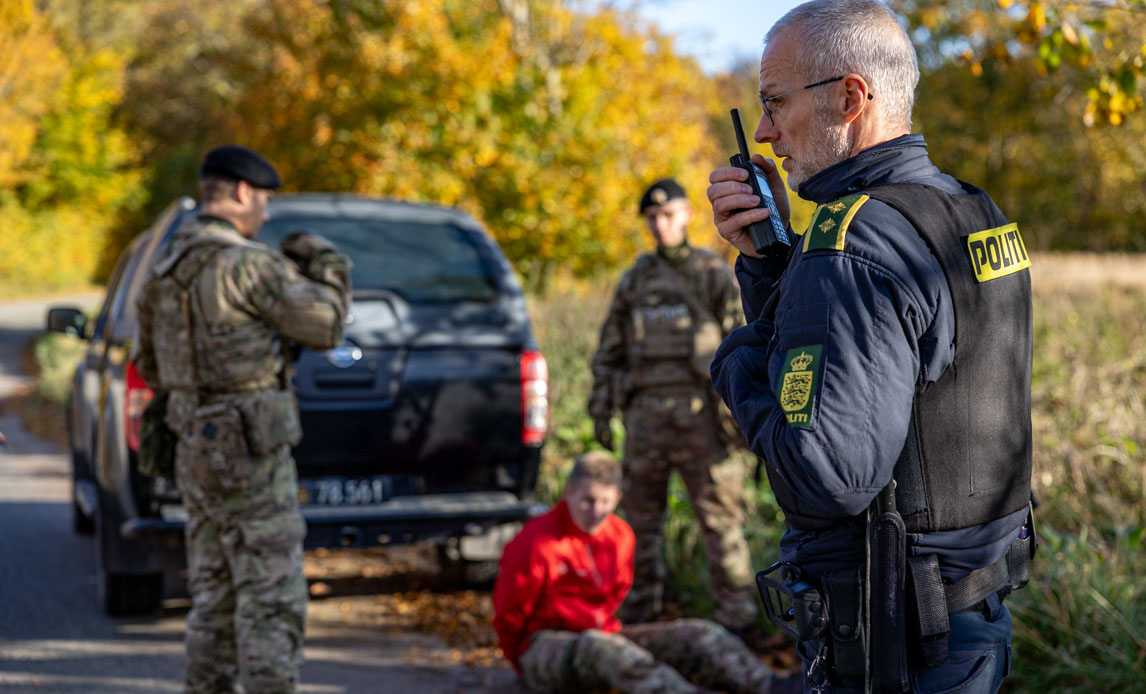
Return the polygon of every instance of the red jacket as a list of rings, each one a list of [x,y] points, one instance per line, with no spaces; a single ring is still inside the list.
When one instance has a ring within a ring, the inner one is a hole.
[[[547,513],[528,522],[504,550],[493,595],[494,613],[493,623],[503,652],[516,668],[532,634],[542,629],[557,629],[576,632],[594,628],[609,632],[618,632],[622,624],[613,614],[633,584],[633,559],[635,540],[631,526],[615,515],[610,515],[596,534],[590,535],[575,525],[565,502],[561,501]]]

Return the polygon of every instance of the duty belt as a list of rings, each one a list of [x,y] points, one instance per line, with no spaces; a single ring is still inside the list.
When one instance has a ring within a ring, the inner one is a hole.
[[[873,692],[903,692],[908,690],[907,665],[909,643],[914,660],[928,669],[946,663],[948,655],[949,614],[975,608],[993,595],[1003,597],[1027,584],[1037,541],[1032,510],[1004,558],[978,570],[953,583],[945,583],[941,576],[936,554],[906,558],[902,523],[886,490],[868,514],[869,544],[865,565],[827,572],[817,584],[805,580],[799,567],[780,561],[756,575],[757,587],[770,621],[800,642],[818,642],[818,652],[805,673],[813,691],[824,691],[835,678],[859,679]]]

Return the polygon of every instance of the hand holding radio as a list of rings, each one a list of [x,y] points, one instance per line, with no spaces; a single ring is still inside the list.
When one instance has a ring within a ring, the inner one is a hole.
[[[760,155],[749,155],[737,108],[731,110],[740,152],[731,157],[731,166],[718,169],[711,174],[708,194],[720,234],[743,254],[752,257],[785,254],[791,244],[791,236],[787,229],[788,203],[783,181],[775,165]],[[782,191],[779,200],[773,193],[774,187]]]

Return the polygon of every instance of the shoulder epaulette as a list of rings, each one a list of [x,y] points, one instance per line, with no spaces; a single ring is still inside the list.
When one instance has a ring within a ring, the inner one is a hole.
[[[843,250],[845,246],[846,231],[858,211],[870,198],[864,194],[853,194],[819,206],[813,214],[811,223],[803,236],[803,251],[818,250]]]

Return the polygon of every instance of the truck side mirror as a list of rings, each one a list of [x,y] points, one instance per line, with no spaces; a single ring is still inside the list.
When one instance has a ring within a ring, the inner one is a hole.
[[[81,310],[71,307],[50,308],[47,315],[47,331],[62,333],[83,339],[85,335],[85,329],[87,321],[87,317]]]

